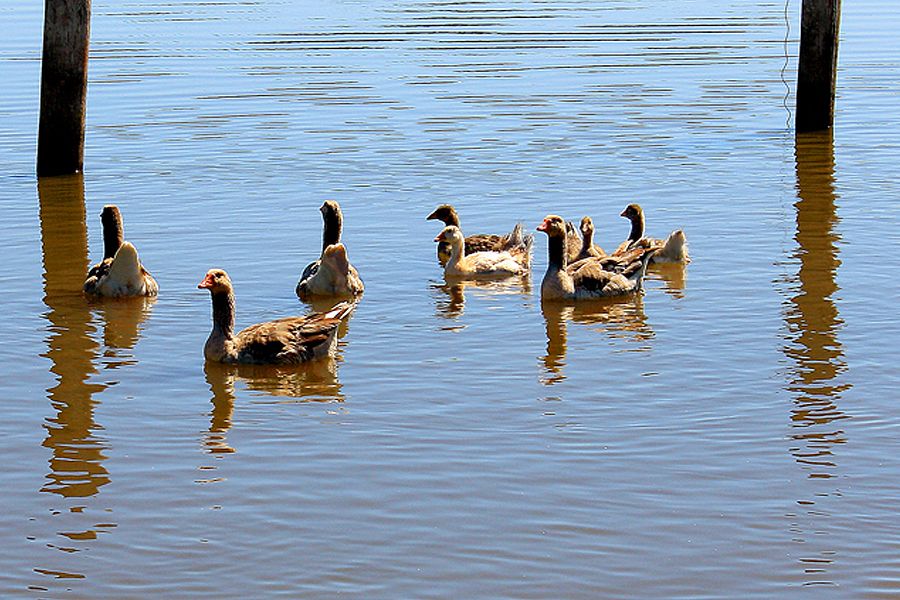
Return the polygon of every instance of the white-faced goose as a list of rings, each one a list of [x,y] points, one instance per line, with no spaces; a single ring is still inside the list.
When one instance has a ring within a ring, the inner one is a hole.
[[[350,302],[341,302],[326,312],[316,313],[303,317],[292,317],[256,324],[234,333],[235,300],[232,283],[226,272],[220,269],[210,269],[197,288],[209,290],[211,294],[213,327],[204,347],[205,358],[210,361],[232,364],[297,364],[331,355],[336,347],[336,334],[342,319],[351,312],[355,304]]]
[[[466,278],[467,277],[502,277],[527,274],[529,270],[533,235],[523,236],[521,223],[510,233],[510,239],[507,245],[508,249],[501,251],[481,251],[468,254],[465,249],[463,234],[457,226],[451,225],[444,228],[434,241],[440,243],[448,243],[450,250],[450,256],[444,267],[445,276]]]
[[[514,237],[516,228],[507,235],[488,234],[477,234],[465,237],[464,242],[464,249],[466,256],[479,252],[492,252],[513,251],[520,241]],[[459,216],[454,207],[449,204],[441,204],[432,213],[428,215],[427,220],[439,220],[446,226],[454,226],[461,228]],[[450,257],[451,251],[449,242],[443,241],[438,243],[437,252],[438,260],[441,266],[445,266]],[[518,235],[521,237],[521,230]]]
[[[158,292],[158,284],[149,272],[141,264],[136,248],[129,242],[125,241],[121,213],[116,205],[106,205],[101,212],[101,222],[103,227],[104,257],[101,261],[90,268],[82,289],[88,294],[109,297],[156,296]]]
[[[664,240],[644,237],[645,223],[644,213],[640,205],[634,203],[628,205],[623,211],[620,216],[627,218],[631,223],[631,231],[627,239],[615,250],[614,255],[619,255],[638,246],[657,249],[651,260],[652,263],[679,263],[686,264],[691,261],[688,250],[686,238],[683,230],[675,230]]]
[[[619,257],[586,258],[569,266],[565,250],[566,236],[566,225],[562,217],[555,215],[548,215],[536,229],[548,234],[548,244],[549,264],[541,284],[541,298],[549,300],[573,300],[620,296],[640,291],[647,264],[655,250],[640,248],[628,252]]]
[[[349,262],[345,246],[340,243],[343,217],[338,202],[328,200],[320,208],[323,218],[323,236],[322,251],[319,259],[310,264],[305,268],[295,289],[297,295],[303,300],[315,296],[355,296],[364,292],[364,285],[357,271]]]

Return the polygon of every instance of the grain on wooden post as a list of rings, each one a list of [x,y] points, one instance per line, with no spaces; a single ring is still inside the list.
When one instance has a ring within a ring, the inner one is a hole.
[[[840,12],[840,0],[803,0],[802,7],[796,112],[796,132],[823,130],[831,128],[833,123]]]
[[[91,0],[45,0],[45,10],[41,75],[40,116],[38,139],[37,176],[69,174],[82,171],[83,166],[86,93]]]

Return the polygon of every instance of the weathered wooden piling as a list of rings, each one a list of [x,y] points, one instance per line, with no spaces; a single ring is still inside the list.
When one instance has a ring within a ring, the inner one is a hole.
[[[840,0],[803,0],[802,5],[801,26],[795,127],[797,132],[817,131],[831,128],[833,123],[840,12]]]
[[[41,79],[39,132],[38,137],[37,170],[38,176],[70,174],[82,171],[83,167],[87,72],[91,0],[45,0],[45,6]]]

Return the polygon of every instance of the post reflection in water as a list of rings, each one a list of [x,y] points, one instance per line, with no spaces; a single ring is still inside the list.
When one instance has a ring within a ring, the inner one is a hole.
[[[46,391],[56,415],[48,418],[45,426],[48,433],[42,445],[52,450],[48,480],[42,490],[68,497],[85,497],[94,495],[111,480],[103,464],[106,442],[95,433],[103,428],[94,422],[92,394],[105,388],[101,385],[88,383],[89,376],[97,371],[94,364],[98,354],[98,345],[91,336],[94,331],[90,310],[80,290],[88,263],[83,179],[81,175],[66,177],[42,178],[38,184],[44,270],[44,301],[49,310],[44,314],[49,322],[48,351],[45,356],[52,361],[51,371],[56,377],[56,385]]]
[[[835,446],[846,443],[845,433],[836,422],[849,417],[837,407],[842,394],[850,388],[850,384],[839,380],[846,367],[843,349],[837,336],[843,324],[832,296],[839,290],[835,280],[839,263],[837,243],[841,239],[834,229],[838,222],[835,205],[833,140],[830,132],[797,135],[795,148],[797,184],[795,256],[799,261],[799,271],[789,282],[789,297],[783,306],[787,333],[783,351],[791,362],[786,388],[794,399],[791,418],[793,444],[790,452],[812,480],[826,480],[836,476]],[[800,559],[808,576],[814,576],[815,583],[832,584],[822,576],[827,565],[833,561],[835,553],[826,548],[816,556]],[[814,499],[804,498],[799,501],[801,505],[821,504],[827,496],[840,496],[840,491],[836,488],[825,491],[817,488]],[[821,506],[809,510],[815,521],[810,528],[821,534],[824,527],[820,521],[825,513]],[[806,528],[797,524],[797,541],[810,544],[813,538],[801,537]]]
[[[611,341],[623,340],[634,345],[627,350],[641,352],[650,350],[649,342],[655,335],[647,320],[643,305],[643,298],[639,293],[629,298],[619,298],[601,299],[571,303],[556,301],[541,301],[541,308],[546,327],[547,343],[547,352],[541,359],[545,373],[541,381],[546,385],[552,385],[565,380],[564,368],[566,363],[568,324],[569,320],[582,325],[597,326],[591,328],[602,330]]]
[[[793,361],[788,390],[795,395],[795,405],[792,411],[792,426],[798,430],[791,436],[803,445],[792,450],[800,463],[810,468],[810,477],[831,478],[833,446],[846,441],[843,431],[834,427],[834,422],[847,417],[835,403],[851,385],[836,380],[846,368],[843,350],[837,335],[843,323],[832,298],[838,287],[835,280],[840,261],[836,244],[840,239],[834,228],[838,222],[835,206],[833,141],[830,133],[797,135],[796,147],[798,199],[795,205],[797,213],[796,252],[800,265],[786,310],[785,318],[789,341],[784,347],[784,354]]]

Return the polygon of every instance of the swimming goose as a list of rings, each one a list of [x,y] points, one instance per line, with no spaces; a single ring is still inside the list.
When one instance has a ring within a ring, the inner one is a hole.
[[[650,248],[656,248],[657,252],[652,256],[651,263],[679,263],[686,264],[691,261],[688,251],[687,242],[683,230],[675,230],[664,240],[644,237],[645,221],[644,213],[640,205],[634,203],[628,205],[623,211],[620,216],[628,218],[631,223],[631,230],[628,237],[617,249],[613,254],[615,256],[623,253],[638,246]]]
[[[570,255],[570,263],[587,258],[598,258],[606,256],[605,251],[593,242],[594,234],[594,226],[592,220],[588,215],[581,219],[580,227],[582,242],[579,252],[572,260]]]
[[[457,226],[449,225],[434,239],[435,242],[447,243],[450,249],[450,256],[444,267],[445,276],[454,277],[501,277],[528,274],[533,236],[523,236],[521,223],[512,231],[507,251],[480,251],[469,254],[465,251],[463,234]]]
[[[342,213],[338,202],[328,200],[320,208],[323,218],[323,236],[322,251],[319,259],[311,263],[305,268],[295,289],[296,295],[305,300],[312,296],[354,296],[364,292],[364,285],[355,268],[349,263],[345,246],[340,243],[342,227]]]
[[[326,247],[317,266],[308,277],[299,281],[295,290],[297,295],[302,299],[308,299],[313,296],[355,296],[361,294],[364,290],[364,285],[356,270],[349,262],[345,246],[341,242]]]
[[[85,292],[92,295],[111,297],[156,296],[158,292],[158,284],[149,272],[142,266],[136,249],[130,242],[124,241],[122,218],[118,207],[114,205],[105,205],[101,213],[101,220],[103,227],[104,257],[101,261],[90,268],[83,286]]]
[[[235,300],[232,283],[226,272],[220,269],[210,269],[197,288],[210,290],[213,309],[212,315],[213,327],[204,347],[205,358],[210,361],[232,364],[296,364],[332,355],[336,346],[336,334],[342,319],[350,313],[355,304],[350,302],[340,302],[327,311],[303,317],[289,317],[250,326],[234,334]]]
[[[618,296],[629,294],[641,290],[646,267],[655,250],[643,248],[635,249],[618,257],[588,258],[569,265],[565,251],[566,225],[562,217],[555,215],[548,215],[536,229],[548,234],[548,244],[549,264],[541,284],[541,298],[549,300],[572,300]]]
[[[464,253],[468,255],[478,252],[492,251],[499,252],[512,249],[518,243],[513,238],[515,230],[507,235],[487,234],[478,234],[465,237]],[[438,220],[449,226],[461,227],[458,215],[454,207],[449,204],[441,204],[425,219],[430,220]],[[447,241],[438,242],[437,253],[440,266],[445,266],[450,257],[450,246]]]

